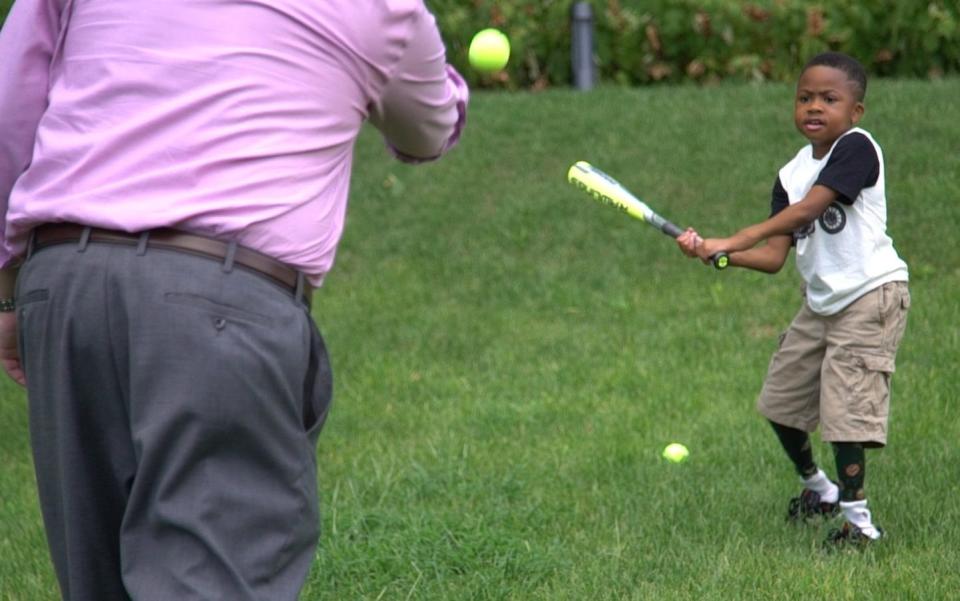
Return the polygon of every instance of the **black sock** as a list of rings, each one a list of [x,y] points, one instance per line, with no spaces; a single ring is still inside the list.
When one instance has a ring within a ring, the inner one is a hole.
[[[809,436],[806,432],[770,421],[773,428],[789,458],[793,463],[798,474],[805,479],[817,473],[818,468],[814,460]]]
[[[834,451],[840,488],[841,500],[845,502],[860,501],[866,498],[864,487],[865,469],[865,451],[862,443],[855,443],[840,442],[832,444]]]

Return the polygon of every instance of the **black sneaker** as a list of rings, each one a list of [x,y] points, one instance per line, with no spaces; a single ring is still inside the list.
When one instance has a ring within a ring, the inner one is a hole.
[[[812,490],[804,488],[798,497],[793,498],[789,501],[787,521],[800,521],[819,517],[830,518],[838,514],[840,510],[839,502],[830,503],[822,501],[820,494]]]
[[[857,548],[861,549],[878,542],[885,536],[885,532],[879,527],[876,528],[879,534],[878,538],[874,539],[863,533],[859,527],[855,526],[849,522],[844,522],[842,527],[833,529],[829,532],[824,542],[824,546],[829,549],[850,548]]]

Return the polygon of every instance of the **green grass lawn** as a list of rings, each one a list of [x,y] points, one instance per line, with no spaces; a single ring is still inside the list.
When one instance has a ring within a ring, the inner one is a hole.
[[[792,89],[786,85],[665,88],[507,95],[475,94],[463,144],[441,163],[413,168],[391,161],[374,131],[367,131],[359,143],[348,226],[334,271],[317,297],[313,313],[331,348],[336,377],[335,407],[318,447],[324,533],[303,599],[461,600],[950,599],[960,592],[960,506],[957,502],[960,377],[960,239],[960,79],[940,82],[872,81],[864,122],[886,151],[890,232],[911,269],[912,313],[898,361],[888,449],[868,454],[867,487],[875,518],[890,538],[867,553],[828,555],[818,549],[827,527],[790,527],[783,522],[786,500],[800,490],[791,467],[753,405],[777,336],[800,306],[799,281],[792,263],[775,277],[733,269],[721,273],[683,257],[667,237],[596,204],[564,182],[567,167],[587,159],[619,179],[676,222],[719,236],[766,217],[775,173],[804,143],[792,126]],[[56,599],[32,478],[23,393],[4,383],[0,409],[0,600]],[[682,441],[692,450],[689,462],[672,466],[658,457],[663,445]],[[815,439],[824,468],[833,473],[830,449]]]

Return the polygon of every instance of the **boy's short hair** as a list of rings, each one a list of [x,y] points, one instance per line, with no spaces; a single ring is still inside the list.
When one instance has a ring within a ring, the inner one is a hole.
[[[848,79],[853,85],[855,95],[858,101],[863,101],[866,93],[867,85],[867,77],[865,69],[860,62],[848,55],[838,52],[825,52],[815,56],[807,62],[803,69],[803,72],[812,67],[817,66],[825,66],[841,70],[846,73]]]

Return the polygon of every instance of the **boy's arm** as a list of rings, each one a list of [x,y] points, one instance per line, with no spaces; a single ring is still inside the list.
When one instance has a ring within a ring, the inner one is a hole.
[[[707,258],[719,252],[727,252],[733,260],[734,254],[751,249],[763,240],[767,240],[774,236],[789,235],[818,218],[837,198],[837,192],[823,185],[814,185],[802,200],[785,208],[765,221],[746,227],[729,238],[715,239],[705,239],[697,248],[698,257]]]
[[[785,262],[793,242],[793,235],[774,235],[767,239],[766,244],[746,250],[733,253],[729,255],[730,265],[771,273],[776,273],[781,269]],[[698,257],[699,246],[704,242],[693,228],[689,228],[677,238],[677,243],[681,251],[688,257]],[[711,259],[703,259],[705,264],[712,264]]]
[[[784,265],[791,249],[793,240],[792,235],[778,235],[768,237],[765,244],[743,251],[736,252],[729,254],[730,265],[757,270],[768,273],[777,273]]]

